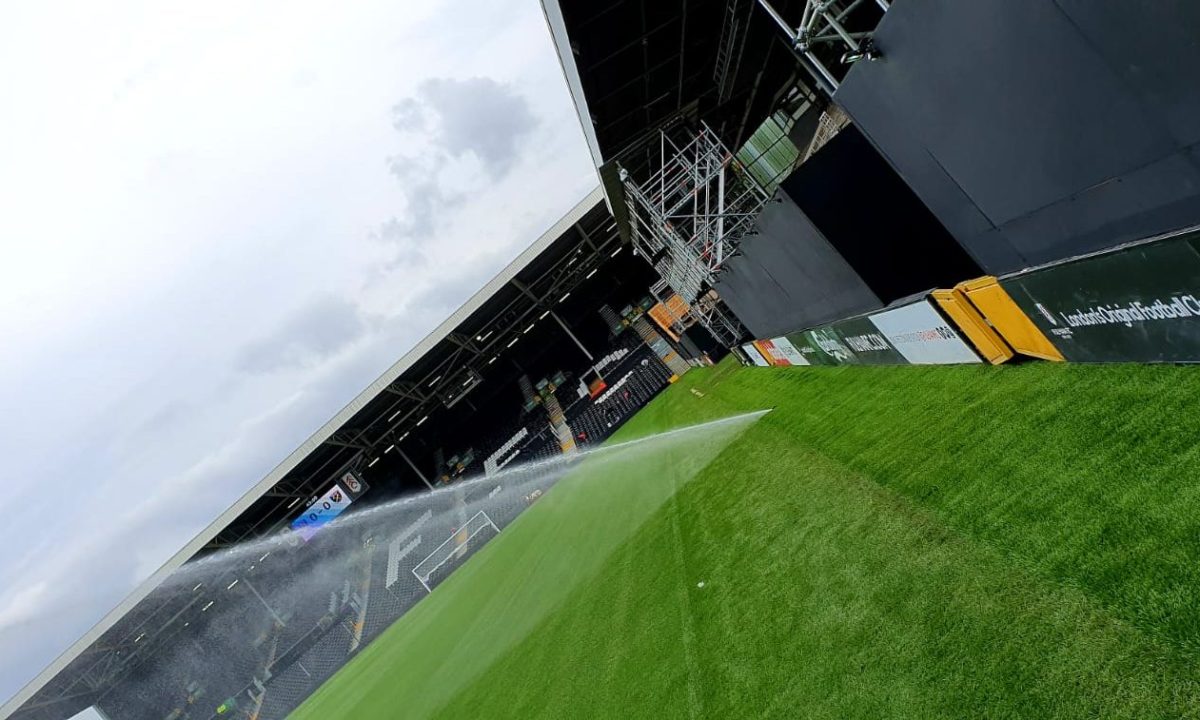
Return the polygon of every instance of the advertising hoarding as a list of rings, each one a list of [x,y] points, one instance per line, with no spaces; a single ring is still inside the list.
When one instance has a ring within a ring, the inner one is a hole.
[[[851,318],[808,330],[789,334],[771,341],[779,354],[788,356],[791,365],[886,365],[975,363],[982,361],[962,337],[923,295],[918,301],[865,316]]]
[[[788,335],[787,338],[800,355],[811,365],[871,365],[906,364],[904,358],[866,317],[860,317],[834,323],[818,328]]]
[[[1046,266],[1001,279],[999,284],[1069,362],[1200,362],[1200,233],[1193,231],[1168,238],[1127,246],[1113,251]]]
[[[844,345],[853,352],[855,364],[876,365],[884,365],[905,364],[906,360],[872,322],[871,317],[858,317],[834,323],[829,326],[841,339]]]
[[[982,361],[962,337],[926,299],[921,301],[874,314],[870,317],[871,321],[909,364],[945,364],[978,363]]]
[[[770,365],[775,366],[786,366],[790,365],[774,345],[773,340],[755,340],[754,344]]]
[[[787,337],[778,337],[771,340],[772,345],[778,354],[777,364],[791,366],[804,366],[810,364],[801,352],[791,342]]]
[[[746,343],[741,347],[747,356],[756,366],[765,367],[769,366],[770,364],[763,356],[762,354],[753,343]]]

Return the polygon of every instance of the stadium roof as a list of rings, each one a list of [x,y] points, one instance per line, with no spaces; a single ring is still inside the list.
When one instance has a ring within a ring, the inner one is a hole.
[[[731,147],[738,147],[778,102],[780,93],[792,84],[810,81],[781,32],[753,0],[543,0],[543,9],[597,169],[619,158],[628,167],[648,140],[655,137],[658,129],[680,122],[706,121]],[[774,5],[787,14],[804,4],[799,0],[777,0]]]
[[[67,716],[90,705],[97,691],[120,678],[124,668],[153,652],[157,635],[191,606],[187,600],[154,591],[175,570],[194,557],[268,533],[289,521],[296,505],[323,490],[337,474],[348,468],[362,469],[381,455],[381,448],[399,444],[431,417],[454,405],[483,382],[497,357],[526,351],[523,346],[512,347],[535,323],[549,315],[567,329],[554,308],[606,263],[630,262],[629,257],[613,260],[622,243],[597,187],[444,321],[281,462],[0,709],[0,717],[38,707],[52,709],[54,716]],[[600,294],[580,293],[575,303],[599,303]]]
[[[799,87],[809,96],[815,83],[772,19],[752,0],[542,0],[549,28],[610,209],[624,238],[629,238],[628,217],[617,164],[638,176],[652,174],[658,167],[658,130],[681,126],[694,129],[701,121],[708,124],[729,148],[739,148],[792,88]],[[776,0],[773,5],[788,16],[798,16],[804,0]]]

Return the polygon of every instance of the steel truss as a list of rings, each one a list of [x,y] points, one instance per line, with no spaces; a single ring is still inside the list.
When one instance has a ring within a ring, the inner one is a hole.
[[[747,330],[715,291],[709,291],[692,306],[692,314],[713,336],[718,342],[727,347],[731,347],[736,344],[749,334]]]
[[[840,56],[833,56],[843,65],[862,59],[875,59],[878,55],[873,44],[873,33],[879,17],[854,12],[867,0],[851,0],[847,3],[834,0],[806,0],[800,23],[794,26],[787,22],[768,0],[757,1],[790,39],[793,47],[807,62],[805,66],[827,93],[832,96],[839,86],[839,81],[827,64],[830,55],[823,49],[831,49]],[[874,0],[880,11],[886,13],[890,6],[889,0]]]

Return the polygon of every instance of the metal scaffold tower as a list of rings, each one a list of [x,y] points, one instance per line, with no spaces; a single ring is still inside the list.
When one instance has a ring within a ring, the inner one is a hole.
[[[629,201],[632,241],[636,250],[653,265],[666,283],[692,307],[723,305],[712,289],[725,262],[735,255],[741,239],[751,228],[769,196],[707,125],[701,124],[699,129],[681,142],[660,130],[660,169],[641,182],[623,169],[620,176]],[[719,340],[742,332],[739,322],[735,328],[709,325],[715,317],[737,320],[725,309],[720,315],[707,311],[695,315]]]
[[[731,347],[738,342],[749,333],[739,320],[714,291],[709,291],[692,305],[692,313],[702,325],[707,328],[716,340],[726,346]]]

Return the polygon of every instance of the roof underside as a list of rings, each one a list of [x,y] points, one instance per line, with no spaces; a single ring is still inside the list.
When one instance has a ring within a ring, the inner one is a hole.
[[[592,127],[601,157],[597,166],[619,159],[627,169],[639,163],[639,148],[657,135],[657,129],[679,123],[707,122],[730,147],[737,147],[770,112],[782,91],[795,82],[808,82],[779,30],[753,0],[545,0],[548,19],[560,13],[564,26],[556,32],[552,21],[550,25],[562,57],[573,61],[574,69],[566,72],[570,84],[572,75],[577,75],[585,107],[579,107],[581,120]],[[794,0],[774,3],[785,12],[802,3]]]

